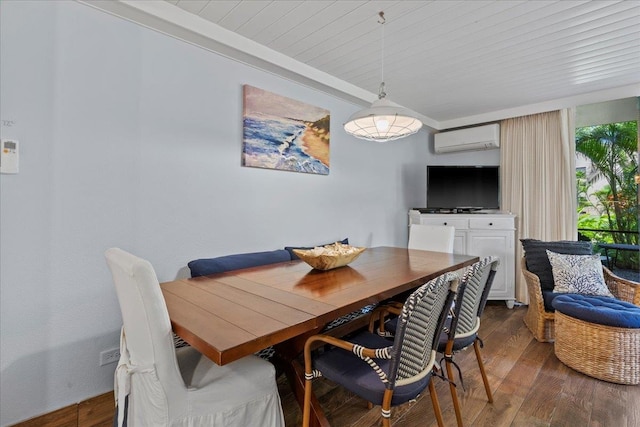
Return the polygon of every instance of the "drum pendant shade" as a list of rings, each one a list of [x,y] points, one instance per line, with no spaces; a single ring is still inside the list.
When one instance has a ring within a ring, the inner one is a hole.
[[[384,12],[380,11],[378,23],[382,24],[382,81],[380,85],[378,98],[369,108],[359,111],[352,115],[344,126],[344,130],[349,134],[353,136],[364,140],[382,142],[391,141],[406,137],[415,133],[422,127],[422,123],[412,111],[386,99],[384,76],[384,25],[385,21]]]

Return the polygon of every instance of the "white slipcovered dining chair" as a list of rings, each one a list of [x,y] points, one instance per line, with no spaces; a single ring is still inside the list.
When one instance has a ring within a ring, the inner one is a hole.
[[[438,225],[410,224],[408,248],[413,249],[425,250],[449,253],[453,253],[455,229],[453,226]]]
[[[409,233],[408,249],[422,250],[449,253],[453,253],[455,233],[455,227],[443,225],[410,224]],[[383,302],[380,306],[383,311],[378,310],[381,316],[378,331],[381,336],[392,337],[395,333],[385,330],[384,317],[388,314],[399,314],[403,303],[410,294],[410,292],[406,292],[395,296],[391,299]],[[384,306],[396,308],[388,313],[384,311]],[[455,273],[462,276],[467,269],[461,269]],[[370,321],[370,328],[373,328],[373,323],[376,319],[375,315]]]
[[[149,262],[117,248],[112,248],[104,252],[112,275],[123,318],[120,349],[121,355],[115,374],[115,392],[118,411],[118,426],[125,424],[131,427],[140,426],[264,426],[281,427],[285,425],[275,378],[275,370],[272,364],[253,355],[220,367],[191,347],[175,349],[167,308],[154,270]]]

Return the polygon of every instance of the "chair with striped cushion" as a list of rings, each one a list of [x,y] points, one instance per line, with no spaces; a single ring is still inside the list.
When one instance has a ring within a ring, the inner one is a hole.
[[[442,416],[432,378],[436,364],[436,357],[439,338],[443,330],[448,311],[455,296],[458,284],[458,276],[454,273],[446,273],[420,287],[410,295],[403,306],[399,319],[397,332],[393,343],[371,332],[361,332],[347,341],[324,335],[315,335],[307,339],[304,352],[305,366],[305,389],[303,419],[303,426],[309,425],[313,378],[323,376],[342,386],[371,403],[381,406],[383,426],[390,426],[391,407],[413,400],[428,386],[438,425],[443,426]],[[329,344],[330,348],[319,354],[312,355],[312,347],[319,342]]]
[[[452,318],[447,323],[446,332],[441,335],[438,351],[443,354],[452,397],[458,426],[463,425],[456,389],[452,367],[457,366],[453,360],[453,354],[473,345],[489,403],[493,402],[492,394],[485,371],[480,352],[482,342],[478,335],[478,331],[480,327],[480,319],[486,304],[489,292],[499,264],[499,258],[490,256],[482,259],[478,262],[473,264],[466,272],[459,287]]]

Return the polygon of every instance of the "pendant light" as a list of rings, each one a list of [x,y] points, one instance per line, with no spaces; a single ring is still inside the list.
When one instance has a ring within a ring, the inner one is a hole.
[[[354,113],[344,125],[345,131],[352,136],[370,141],[384,142],[396,140],[414,134],[422,127],[422,123],[415,115],[412,111],[397,104],[391,101],[386,98],[384,78],[384,25],[386,21],[383,11],[378,14],[380,18],[377,22],[381,24],[382,28],[382,81],[379,88],[378,99],[368,108]]]

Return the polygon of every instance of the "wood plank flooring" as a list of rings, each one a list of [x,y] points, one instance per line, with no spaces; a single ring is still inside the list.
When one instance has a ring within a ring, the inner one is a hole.
[[[504,304],[490,302],[483,316],[480,334],[485,344],[482,354],[494,397],[494,404],[488,403],[473,351],[469,349],[456,355],[455,359],[463,371],[465,390],[458,386],[465,427],[503,426],[526,427],[559,426],[574,427],[640,427],[640,386],[626,386],[604,382],[579,373],[565,366],[554,356],[553,344],[536,342],[522,321],[527,307],[517,307],[512,310],[507,309]],[[372,427],[381,425],[379,407],[368,410],[364,401],[326,380],[315,380],[314,389],[333,427]],[[114,407],[112,391],[88,400],[18,424],[15,426],[62,427],[108,427],[112,425]],[[415,402],[392,409],[392,425],[398,427],[437,426],[430,399],[427,392]],[[290,391],[285,376],[280,375],[278,382],[287,427],[298,427],[301,423],[300,410]],[[437,379],[436,387],[446,426],[457,426],[447,383]]]
[[[574,427],[591,426],[640,427],[640,386],[628,386],[609,383],[586,376],[567,367],[554,356],[553,344],[537,342],[523,323],[526,306],[507,309],[503,303],[490,302],[483,316],[480,335],[485,344],[482,353],[494,397],[494,404],[488,403],[473,350],[468,349],[456,355],[455,359],[463,371],[465,391],[458,387],[465,426],[561,426]],[[314,389],[333,427],[371,427],[380,425],[380,407],[368,410],[364,401],[327,380],[315,380]],[[427,390],[416,402],[393,408],[391,425],[404,427],[423,426],[437,426]],[[278,381],[287,427],[300,426],[301,412],[282,375]],[[437,379],[436,387],[446,426],[456,426],[455,416],[447,383]]]

